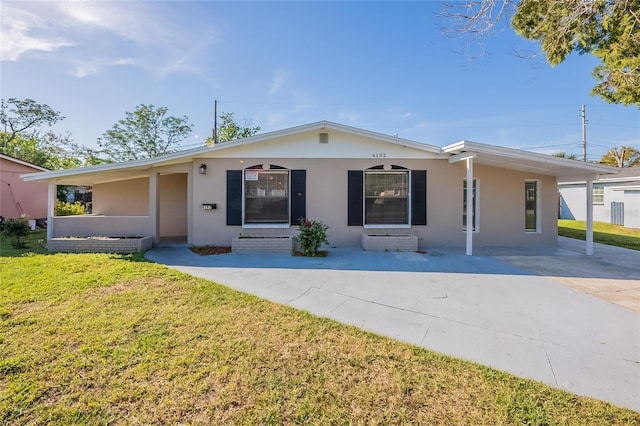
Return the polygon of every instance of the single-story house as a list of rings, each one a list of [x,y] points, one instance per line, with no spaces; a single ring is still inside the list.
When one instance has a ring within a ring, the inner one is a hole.
[[[21,175],[30,173],[47,171],[47,169],[41,167],[8,155],[0,154],[0,182],[1,186],[0,195],[0,216],[7,218],[25,218],[29,220],[43,219],[47,217],[48,182],[26,182],[20,178]]]
[[[326,121],[321,121],[211,146],[206,146],[149,159],[25,175],[25,182],[49,182],[49,239],[66,236],[152,236],[156,243],[164,239],[183,239],[190,244],[228,246],[239,237],[285,237],[297,234],[300,217],[320,220],[329,226],[328,236],[331,245],[340,247],[361,246],[369,236],[375,241],[369,248],[386,249],[374,243],[382,236],[411,240],[421,249],[444,246],[465,248],[470,255],[474,246],[491,247],[556,246],[557,242],[558,181],[594,180],[597,174],[618,173],[615,168],[467,141],[440,147]],[[91,215],[54,217],[56,185],[91,185],[93,193],[93,211]]]
[[[592,196],[593,218],[596,221],[614,224],[632,228],[640,229],[640,166],[621,169],[619,174],[613,176],[600,174],[593,184]],[[586,196],[586,182],[580,181],[559,183],[559,189],[561,198],[560,205],[560,215],[561,219],[586,220],[587,211],[585,202]]]

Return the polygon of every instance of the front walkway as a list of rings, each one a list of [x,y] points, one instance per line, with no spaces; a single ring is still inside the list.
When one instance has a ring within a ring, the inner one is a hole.
[[[230,254],[202,257],[183,247],[167,247],[147,251],[147,258],[187,273],[214,281],[271,300],[443,353],[471,360],[524,377],[530,378],[582,395],[590,396],[640,411],[640,316],[636,313],[583,293],[490,256],[469,256],[450,250],[430,250],[429,254],[407,253],[376,253],[353,249],[331,249],[329,258],[305,258],[279,254]],[[584,256],[571,251],[560,249],[551,252],[568,264]],[[534,257],[550,253],[528,253]]]

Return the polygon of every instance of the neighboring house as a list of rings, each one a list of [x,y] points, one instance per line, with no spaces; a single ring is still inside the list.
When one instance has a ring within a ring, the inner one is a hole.
[[[593,209],[593,220],[596,221],[622,225],[626,227],[640,229],[640,166],[620,169],[620,173],[614,176],[601,175],[593,183],[592,199]],[[586,220],[586,183],[582,181],[559,183],[560,199],[560,215],[561,219]]]
[[[45,182],[25,182],[19,177],[23,174],[46,171],[46,169],[10,156],[2,154],[0,154],[0,172],[1,176],[0,209],[0,216],[7,218],[19,218],[24,217],[31,220],[47,218],[47,204],[48,184]]]
[[[152,236],[156,242],[166,238],[184,238],[189,244],[229,246],[238,235],[296,235],[299,218],[304,217],[322,221],[329,226],[328,237],[332,246],[351,247],[360,246],[364,235],[414,235],[421,249],[432,247],[464,247],[470,255],[474,246],[491,247],[556,246],[557,242],[557,184],[559,180],[594,179],[597,173],[617,173],[615,168],[478,143],[463,141],[443,148],[325,121],[314,123],[211,146],[205,146],[156,158],[35,174],[24,176],[26,182],[49,181],[49,210],[48,238],[73,235]],[[93,214],[80,217],[53,217],[56,185],[89,185],[93,191]],[[471,199],[473,208],[466,212],[466,199]],[[474,181],[467,188],[466,180]]]

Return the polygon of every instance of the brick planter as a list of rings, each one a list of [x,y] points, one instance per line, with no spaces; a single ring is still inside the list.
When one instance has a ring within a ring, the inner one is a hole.
[[[232,240],[232,252],[243,253],[292,253],[293,249],[293,238],[290,236],[284,236],[280,237],[274,236],[258,236],[254,237],[237,237]]]
[[[121,253],[123,254],[137,252],[143,252],[151,248],[153,244],[153,237],[149,236],[143,237],[71,237],[55,238],[47,240],[47,251],[54,252],[83,253]]]
[[[362,234],[362,248],[367,251],[384,251],[403,252],[418,251],[418,239],[416,235],[400,234],[375,234]]]

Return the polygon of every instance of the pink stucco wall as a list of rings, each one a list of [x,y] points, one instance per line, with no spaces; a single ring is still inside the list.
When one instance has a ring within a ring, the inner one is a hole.
[[[0,214],[6,218],[20,218],[23,214],[29,219],[47,218],[48,182],[24,182],[20,177],[21,174],[33,173],[42,171],[41,169],[35,168],[0,157],[1,192],[0,193]]]

